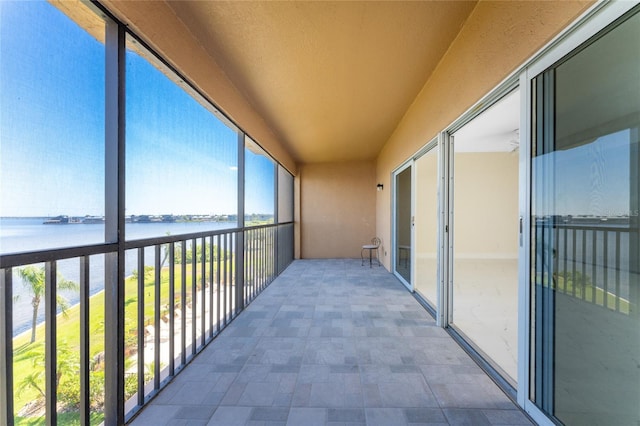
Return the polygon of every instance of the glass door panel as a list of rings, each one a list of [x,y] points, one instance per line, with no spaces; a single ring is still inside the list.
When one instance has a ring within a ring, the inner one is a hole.
[[[419,293],[431,304],[434,310],[437,306],[437,291],[438,275],[437,271],[438,231],[438,148],[434,147],[414,161],[416,194],[414,227],[415,237],[415,271],[414,284],[415,290]]]
[[[514,385],[517,379],[517,358],[518,338],[517,333],[519,218],[519,115],[520,95],[519,90],[514,90],[454,134],[454,200],[453,229],[454,241],[453,264],[453,308],[452,325],[466,337],[468,341],[487,355],[490,362]]]
[[[532,330],[532,398],[538,407],[567,425],[623,425],[640,424],[640,325],[639,317],[640,257],[640,230],[639,221],[640,199],[640,14],[636,14],[535,78],[532,85],[534,106],[532,144],[531,293]]]
[[[410,166],[395,175],[395,181],[395,252],[395,271],[405,280],[407,285],[411,286],[412,237],[412,168]]]

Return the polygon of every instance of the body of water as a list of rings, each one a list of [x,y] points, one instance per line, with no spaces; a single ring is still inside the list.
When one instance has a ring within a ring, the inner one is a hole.
[[[90,244],[104,243],[104,224],[42,224],[46,218],[0,218],[0,254],[16,253]],[[126,240],[186,234],[237,227],[236,222],[183,222],[161,223],[126,223]],[[30,329],[33,309],[30,295],[16,271],[14,271],[13,287],[14,301],[14,336]],[[104,289],[104,255],[90,256],[90,293],[94,294]],[[78,258],[57,261],[58,272],[66,279],[79,283],[80,269]],[[137,267],[137,258],[134,252],[126,254],[125,265],[125,275],[130,275]],[[79,291],[65,291],[60,293],[72,305],[77,304],[79,300]],[[153,265],[153,248],[145,249],[145,265]],[[39,309],[39,321],[44,321],[44,302],[41,302]]]

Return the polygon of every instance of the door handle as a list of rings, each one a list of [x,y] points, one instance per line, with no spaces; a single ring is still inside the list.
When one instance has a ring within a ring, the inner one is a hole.
[[[519,244],[522,248],[523,244],[523,216],[520,216],[519,219]]]

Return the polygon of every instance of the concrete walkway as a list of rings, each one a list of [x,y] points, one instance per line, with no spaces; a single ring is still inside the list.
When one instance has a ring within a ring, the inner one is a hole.
[[[395,277],[380,267],[361,266],[359,260],[303,260],[295,262],[260,295],[130,424],[135,426],[152,425],[397,425],[518,425],[531,424],[522,413],[476,365],[418,303]]]

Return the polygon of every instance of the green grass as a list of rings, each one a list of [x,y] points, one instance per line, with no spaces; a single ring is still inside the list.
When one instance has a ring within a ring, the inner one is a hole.
[[[555,276],[555,289],[559,292],[613,310],[619,311],[620,313],[629,314],[630,310],[630,305],[629,301],[610,292],[606,292],[602,289],[591,284],[591,279],[587,276],[583,278],[580,274],[576,272],[575,280],[571,278],[571,273],[566,274],[561,272]],[[619,306],[616,310],[616,298]],[[605,306],[605,293],[607,298]]]
[[[33,351],[41,351],[44,345],[45,323],[36,327],[36,342],[30,343],[31,330],[13,339],[14,351],[14,406],[17,412],[27,403],[36,399],[41,395],[33,388],[27,388],[20,392],[16,391],[27,376],[39,369],[44,370],[44,365],[34,365]],[[57,315],[57,344],[61,346],[66,345],[76,357],[73,361],[79,364],[80,330],[79,304],[67,310],[66,315]],[[103,291],[90,298],[90,358],[104,351],[104,317],[105,295]],[[138,302],[137,278],[130,277],[125,280],[125,336],[134,347],[137,342],[137,328]],[[153,324],[155,306],[154,271],[147,269],[145,273],[145,283],[144,287],[145,299],[144,308],[145,324]],[[169,303],[169,267],[164,267],[161,272],[160,281],[160,289],[161,309],[166,310]],[[175,265],[175,305],[180,306],[181,283],[182,269],[181,265]],[[188,263],[185,270],[187,303],[191,299],[192,285],[192,264]],[[16,418],[17,424],[22,425],[40,424],[45,420],[36,418]],[[80,415],[76,413],[65,413],[61,419],[68,419],[69,423],[65,420],[63,424],[76,424],[73,419]],[[196,263],[196,282],[201,281],[202,263]],[[233,277],[234,267],[233,257],[229,258],[227,267]],[[205,266],[206,275],[210,272],[208,262]]]
[[[58,423],[67,426],[80,426],[81,424],[79,417],[81,415],[77,412],[71,412],[67,413],[61,413],[57,415]],[[37,426],[46,424],[44,415],[41,417],[18,417],[14,418],[16,426]],[[101,413],[91,413],[90,418],[90,424],[100,424],[104,419],[104,415]]]
[[[590,285],[585,285],[584,289],[580,286],[576,286],[576,290],[575,297],[610,309],[618,311],[625,314],[629,314],[630,310],[630,305],[629,301],[623,298],[619,298],[619,309],[616,309],[616,300],[617,296],[609,292],[606,292],[607,296],[607,302],[605,306],[605,291],[601,288]],[[564,283],[560,284],[561,278],[558,283],[557,290],[568,295],[573,296],[573,286],[571,282],[568,282],[565,289]]]

